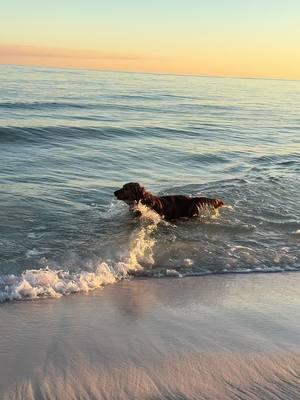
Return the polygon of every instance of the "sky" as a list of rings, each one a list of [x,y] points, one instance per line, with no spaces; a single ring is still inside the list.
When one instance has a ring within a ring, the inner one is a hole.
[[[30,65],[56,67],[70,67],[95,69],[201,75],[293,79],[300,79],[300,0],[50,0],[2,0],[0,18],[0,64]]]

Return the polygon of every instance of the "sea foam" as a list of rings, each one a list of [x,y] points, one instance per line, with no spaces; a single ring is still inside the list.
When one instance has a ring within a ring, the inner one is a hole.
[[[4,275],[0,276],[0,302],[15,300],[43,298],[49,297],[58,298],[62,296],[80,292],[89,292],[105,285],[114,283],[128,277],[129,271],[136,271],[142,269],[144,265],[150,267],[154,264],[153,253],[153,247],[155,243],[152,234],[156,229],[158,224],[161,220],[160,216],[153,211],[142,205],[138,205],[138,210],[142,213],[138,228],[130,235],[128,253],[123,255],[120,260],[116,262],[108,261],[100,261],[93,271],[87,271],[83,270],[76,272],[54,269],[49,266],[45,268],[37,269],[30,269],[25,271],[20,275]]]

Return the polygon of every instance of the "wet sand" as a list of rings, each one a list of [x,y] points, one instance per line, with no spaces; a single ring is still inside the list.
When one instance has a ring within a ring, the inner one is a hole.
[[[53,299],[4,303],[0,305],[0,399],[65,399],[152,399],[221,399],[300,399],[300,273],[270,273],[262,274],[209,276],[178,279],[135,279],[118,283],[86,295],[82,294]]]

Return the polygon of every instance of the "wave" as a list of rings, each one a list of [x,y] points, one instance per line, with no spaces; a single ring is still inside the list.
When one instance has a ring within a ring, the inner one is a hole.
[[[64,295],[68,295],[82,292],[86,293],[102,287],[106,285],[115,283],[130,276],[149,278],[161,278],[170,277],[175,278],[192,277],[212,275],[237,274],[300,272],[299,268],[290,266],[282,266],[227,269],[228,268],[211,270],[203,268],[198,270],[189,269],[193,264],[192,260],[185,258],[183,267],[178,269],[166,268],[151,268],[151,264],[154,263],[151,252],[153,240],[144,240],[149,231],[141,230],[135,241],[135,246],[127,259],[113,264],[106,262],[99,263],[94,272],[87,271],[83,271],[76,273],[68,271],[51,269],[50,268],[26,270],[20,276],[12,275],[4,275],[0,276],[0,302],[19,300],[29,300],[41,298],[58,298]],[[147,258],[148,267],[143,266],[146,265],[140,261]],[[149,250],[149,255],[144,254]]]
[[[114,269],[106,263],[101,263],[97,268],[95,272],[90,272],[84,271],[77,274],[68,271],[47,269],[31,270],[26,270],[21,276],[9,275],[0,277],[0,302],[11,300],[32,299],[43,297],[51,297],[56,298],[68,294],[80,292],[87,292],[109,283],[113,283],[119,278],[126,276],[126,270],[125,265],[120,264]]]
[[[88,108],[86,105],[77,103],[67,102],[55,102],[37,101],[29,102],[25,101],[27,102],[0,102],[0,109],[7,109],[14,110],[12,109],[23,110],[40,110],[44,109],[49,110],[65,108],[75,108],[77,109]]]
[[[11,142],[21,142],[34,141],[38,144],[41,139],[62,138],[79,139],[92,138],[107,139],[127,137],[144,137],[151,133],[151,137],[156,137],[160,138],[167,137],[170,135],[173,137],[177,136],[179,138],[188,137],[200,134],[188,130],[170,129],[159,127],[154,128],[146,127],[118,127],[106,126],[102,127],[90,125],[86,127],[53,125],[54,126],[37,126],[33,127],[29,126],[12,126],[0,127],[0,143]]]
[[[14,126],[0,127],[0,143],[4,144],[7,143],[37,145],[43,145],[45,142],[50,145],[54,141],[55,146],[59,142],[63,143],[62,140],[66,140],[85,139],[89,138],[94,139],[108,140],[115,138],[126,136],[140,136],[142,133],[132,128],[102,128],[92,126],[83,128],[72,126],[61,126],[57,126],[33,127],[21,126],[23,127]]]
[[[130,126],[126,127],[114,126],[97,126],[92,124],[84,127],[72,125],[64,125],[54,124],[56,125],[26,126],[27,125],[19,126],[9,125],[4,127],[0,127],[0,143],[4,144],[8,143],[19,144],[42,145],[46,142],[50,145],[54,141],[56,146],[58,142],[63,144],[63,140],[67,140],[74,141],[75,145],[77,140],[84,140],[88,139],[95,140],[107,140],[129,138],[147,138],[150,134],[152,138],[162,139],[171,138],[181,140],[205,136],[208,132],[201,132],[190,129],[174,129],[158,126],[154,127],[142,126]],[[79,119],[94,121],[93,117],[84,115],[75,117]]]
[[[129,237],[128,244],[116,262],[109,259],[102,259],[91,265],[88,261],[74,272],[49,265],[43,268],[25,270],[21,275],[0,275],[0,302],[42,298],[58,298],[62,296],[82,292],[88,292],[130,277],[157,278],[171,277],[176,278],[211,275],[292,272],[300,271],[299,258],[287,249],[274,252],[265,259],[249,245],[235,245],[227,246],[224,253],[220,247],[220,243],[215,246],[211,243],[199,248],[199,253],[195,260],[195,251],[184,238],[177,237],[176,242],[172,243],[172,231],[180,235],[183,228],[190,231],[196,221],[186,221],[184,225],[175,225],[161,219],[159,215],[139,204],[138,208],[142,214],[137,226]],[[233,229],[235,233],[243,227],[239,225],[223,225],[216,221],[219,216],[209,216],[211,222],[202,224],[201,234],[205,235],[207,228],[214,228],[217,234],[225,229]],[[100,217],[109,220],[119,215],[124,210],[118,207],[114,207],[112,202],[111,208]],[[298,238],[300,230],[294,230],[293,235]],[[197,264],[198,255],[201,261]],[[250,229],[247,225],[243,229]],[[171,259],[172,254],[177,256]]]
[[[110,110],[119,111],[128,111],[148,113],[163,113],[165,112],[161,107],[157,106],[142,105],[138,103],[132,103],[128,104],[115,102],[116,99],[108,100],[91,103],[87,102],[85,103],[81,103],[62,101],[54,101],[50,102],[46,101],[34,101],[30,102],[26,101],[16,102],[0,102],[0,109],[14,111],[12,110],[21,111],[29,111],[33,110],[44,111],[49,112],[47,111],[65,110],[65,111],[74,109],[79,110],[92,111],[96,110],[99,111],[103,110],[104,111]],[[183,110],[169,110],[168,113],[176,113],[180,112],[183,113]],[[128,101],[128,98],[124,97],[121,101]],[[142,96],[139,100],[143,100]]]
[[[105,261],[99,262],[94,271],[88,271],[72,272],[63,270],[51,269],[51,267],[27,270],[20,275],[4,275],[0,276],[0,302],[15,300],[31,299],[52,297],[57,298],[62,296],[80,292],[89,292],[105,285],[114,283],[128,277],[129,273],[140,270],[145,266],[151,267],[154,263],[153,255],[152,251],[155,241],[152,237],[152,233],[156,230],[158,223],[162,221],[158,214],[142,205],[138,205],[138,209],[142,214],[141,225],[131,234],[128,254],[123,256],[121,260],[117,262]]]

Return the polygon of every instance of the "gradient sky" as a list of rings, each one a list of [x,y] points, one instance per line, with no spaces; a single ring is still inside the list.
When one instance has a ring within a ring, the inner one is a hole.
[[[228,76],[260,77],[300,79],[300,0],[105,0],[2,0],[0,18],[0,64],[11,64],[73,67],[115,70]]]

